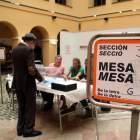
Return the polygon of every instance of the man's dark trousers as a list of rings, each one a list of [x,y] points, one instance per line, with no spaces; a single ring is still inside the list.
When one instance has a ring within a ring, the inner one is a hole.
[[[51,106],[53,105],[53,102],[54,94],[50,93],[48,93],[41,91],[42,97],[43,97],[43,101],[47,101],[48,105]]]
[[[18,102],[19,104],[18,116],[17,131],[18,133],[22,133],[26,134],[30,133],[34,131],[35,121],[36,104],[36,99],[35,90],[33,89],[29,89],[28,91],[24,91],[16,90]]]

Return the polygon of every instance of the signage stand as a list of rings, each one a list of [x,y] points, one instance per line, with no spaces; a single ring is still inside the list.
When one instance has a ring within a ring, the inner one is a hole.
[[[3,105],[3,99],[2,88],[2,84],[1,71],[1,62],[5,61],[5,48],[4,47],[0,47],[0,80],[1,94],[1,102]]]
[[[118,64],[118,58],[121,59],[118,57],[109,57],[106,55],[108,57],[100,57],[103,53],[106,54],[112,54],[109,52],[110,50],[110,46],[116,44],[128,44],[129,50],[129,51],[133,48],[129,48],[134,46],[136,47],[140,47],[140,33],[109,33],[107,34],[100,34],[92,37],[89,43],[88,48],[88,55],[87,53],[88,59],[87,80],[87,96],[91,103],[95,105],[96,113],[96,140],[99,140],[99,135],[98,116],[98,109],[99,105],[101,107],[117,109],[123,110],[130,111],[132,112],[131,119],[131,123],[130,140],[137,140],[138,126],[139,122],[139,118],[140,108],[133,107],[129,106],[117,105],[98,102],[93,99],[91,95],[91,85],[93,85],[94,83],[93,90],[93,96],[97,99],[127,103],[136,104],[140,104],[140,100],[139,98],[135,99],[135,96],[131,96],[133,93],[139,95],[139,89],[140,87],[138,82],[136,86],[133,85],[136,83],[132,83],[133,81],[130,82],[131,87],[129,88],[129,94],[126,90],[126,86],[125,86],[121,82],[121,84],[115,83],[114,75],[108,80],[109,81],[103,82],[106,76],[107,78],[107,74],[105,75],[101,75],[102,78],[100,82],[100,77],[99,79],[100,72],[105,73],[105,71],[101,70],[101,66],[103,70],[104,69],[108,67],[102,64],[113,62],[111,65],[113,66],[110,68],[112,71],[116,71],[115,68],[116,68],[115,64]],[[126,65],[125,61],[126,62],[133,66],[132,61],[136,59],[134,59],[130,61],[128,61],[129,58],[125,56],[127,52],[127,48],[126,51],[123,51],[123,57],[120,62],[124,62],[125,66]],[[112,88],[117,89],[117,84],[119,85],[118,87],[122,90],[117,90],[115,91],[120,91],[113,97],[107,90]],[[101,49],[103,50],[102,45],[101,47],[102,43],[103,45],[105,44],[105,51],[99,55],[99,53]],[[93,59],[92,46],[95,46],[94,51],[94,57]],[[108,51],[107,51],[106,47],[109,43]],[[110,88],[106,88],[106,87],[111,84]],[[109,74],[112,72],[106,70]],[[135,64],[139,64],[136,60]],[[127,94],[126,98],[122,96],[126,95]],[[128,72],[133,74],[135,72]],[[119,99],[116,97],[121,96]],[[118,47],[117,50],[115,53],[115,55],[118,50]],[[112,83],[114,82],[115,84],[114,86]],[[136,54],[138,55],[139,58],[140,56],[140,55]],[[136,72],[138,67],[137,68],[136,66]],[[133,88],[133,91],[130,90]],[[115,40],[114,42],[111,40]],[[100,45],[100,49],[98,48]],[[114,47],[112,50],[114,51]],[[94,73],[93,75],[93,71],[94,69]],[[97,43],[95,42],[100,41]],[[134,87],[139,86],[136,88]],[[131,51],[131,52],[135,52],[133,51]],[[129,79],[130,81],[129,77],[127,80]],[[111,82],[112,79],[113,82]],[[100,63],[101,65],[98,64]]]
[[[98,108],[99,107],[95,106],[96,116],[96,140],[99,140],[99,131],[98,118]]]
[[[131,114],[132,112],[131,119],[131,127],[130,131],[131,129],[130,134],[130,140],[137,140],[137,136],[139,121],[139,112],[137,111],[132,111]],[[99,140],[99,124],[98,121],[99,123],[98,116],[98,112],[99,106],[96,106],[95,104],[96,118],[96,140]]]
[[[132,111],[131,122],[131,129],[130,136],[130,140],[137,140],[138,127],[139,123],[139,112],[137,111]]]

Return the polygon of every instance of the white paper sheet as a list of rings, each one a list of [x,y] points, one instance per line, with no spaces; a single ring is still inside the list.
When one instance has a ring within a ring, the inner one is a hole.
[[[69,80],[65,81],[57,81],[52,83],[54,83],[64,85],[68,85],[75,84],[75,83]]]

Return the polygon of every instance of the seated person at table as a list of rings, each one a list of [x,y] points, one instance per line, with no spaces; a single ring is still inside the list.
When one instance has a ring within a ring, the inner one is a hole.
[[[86,113],[82,118],[82,119],[86,119],[92,116],[92,114],[91,110],[88,106],[88,104],[85,98],[84,100],[80,101],[83,107],[87,107],[84,109],[86,109]],[[82,82],[87,82],[87,79],[86,81],[87,77],[87,65],[88,61],[89,60],[85,59],[85,71],[84,78],[79,81]],[[63,113],[67,113],[75,110],[75,105],[76,107],[77,103],[74,103],[69,109],[65,109],[62,113],[63,115]],[[103,109],[109,111],[109,108],[101,108],[101,111]],[[97,99],[93,99],[95,100],[99,102],[101,101]],[[107,103],[109,103],[108,101]]]
[[[87,112],[82,118],[82,119],[86,119],[92,116],[92,113],[90,108],[85,106],[88,106],[88,104],[85,98],[84,100],[80,101],[83,107],[87,107],[85,108]],[[85,59],[85,74],[83,75],[83,79],[79,80],[82,82],[86,82],[87,80],[86,81],[87,73],[87,59]],[[70,108],[66,110],[66,108],[63,112],[63,113],[67,113],[75,110],[75,105],[76,107],[77,103],[74,103]],[[63,96],[63,98],[65,104],[65,100]],[[85,79],[84,80],[84,78],[85,78]],[[77,79],[76,78],[76,80],[77,80]]]
[[[48,66],[51,67],[61,68],[61,70],[53,70],[53,73],[50,73],[49,76],[55,76],[59,75],[64,74],[64,67],[61,63],[62,61],[62,57],[59,55],[57,55],[54,60],[54,63],[52,63]],[[50,93],[48,93],[41,91],[42,97],[43,97],[43,101],[47,101],[47,104],[44,105],[44,110],[46,111],[52,109],[53,104],[53,100],[54,94]]]
[[[76,80],[80,81],[78,80],[83,79],[84,73],[84,69],[81,65],[80,59],[78,58],[74,58],[73,61],[73,66],[70,67],[65,77],[67,79]],[[71,73],[71,77],[67,77],[70,75]]]
[[[65,79],[75,80],[79,81],[79,80],[83,79],[84,75],[84,69],[81,65],[80,59],[78,58],[74,58],[73,61],[73,66],[70,67],[65,77]],[[63,104],[61,108],[62,109],[67,106],[64,105],[66,105],[66,101],[64,96],[62,96],[63,102]],[[71,77],[68,76],[71,74]]]

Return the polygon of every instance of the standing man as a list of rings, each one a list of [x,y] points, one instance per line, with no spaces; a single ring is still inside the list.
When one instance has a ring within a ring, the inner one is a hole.
[[[51,67],[61,68],[57,70],[53,70],[53,72],[50,72],[49,76],[56,77],[54,76],[58,76],[61,77],[64,73],[64,66],[60,63],[62,63],[62,57],[59,55],[57,55],[54,60],[54,63],[52,63],[48,66]],[[47,104],[44,105],[44,110],[46,111],[52,109],[53,103],[54,94],[50,93],[48,93],[41,91],[42,97],[43,97],[43,101],[47,101]]]
[[[23,137],[32,137],[37,136],[43,134],[39,131],[35,131],[34,129],[35,123],[36,101],[36,94],[35,96],[36,85],[35,78],[40,82],[44,80],[44,77],[42,77],[36,68],[34,62],[34,49],[38,42],[36,38],[33,34],[29,33],[22,37],[24,43],[19,43],[17,47],[13,48],[12,53],[12,58],[14,69],[14,75],[13,79],[12,88],[16,90],[16,91],[18,102],[19,109],[18,110],[18,118],[17,131],[17,135],[19,136],[23,135]]]

